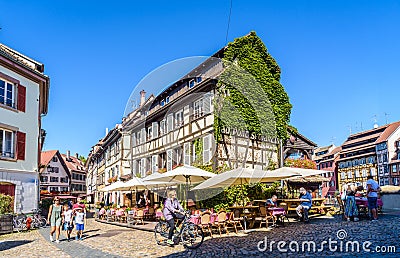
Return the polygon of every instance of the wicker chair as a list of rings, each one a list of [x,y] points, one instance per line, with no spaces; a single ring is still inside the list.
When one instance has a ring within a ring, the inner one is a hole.
[[[212,229],[211,226],[212,226],[210,222],[211,222],[211,213],[208,211],[204,212],[200,215],[200,222],[199,226],[203,229],[208,229],[209,233],[210,233],[211,237],[213,237],[212,233]]]
[[[236,235],[238,233],[237,228],[240,227],[243,231],[244,229],[241,223],[243,220],[243,218],[237,217],[235,216],[234,212],[230,212],[229,217],[229,218],[226,222],[226,226],[228,227],[230,226],[234,228],[235,228]],[[239,213],[240,215],[240,210]]]
[[[225,233],[229,234],[229,232],[227,228],[227,212],[224,210],[222,210],[218,212],[217,216],[217,220],[215,222],[214,220],[214,225],[219,228],[218,229],[221,237],[221,228],[222,228],[227,232]]]
[[[271,219],[273,226],[275,223],[275,218],[270,214],[272,213],[268,212],[265,206],[260,206],[260,216],[255,219],[260,221],[260,228],[261,228],[263,223],[267,224],[266,225],[267,228],[268,226],[268,224]]]
[[[142,210],[138,210],[133,218],[135,221],[135,225],[136,225],[140,222],[142,222],[142,225],[144,225],[144,211]]]

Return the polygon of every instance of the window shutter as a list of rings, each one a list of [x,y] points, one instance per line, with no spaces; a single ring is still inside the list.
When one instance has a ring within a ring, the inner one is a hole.
[[[173,114],[169,114],[167,117],[167,133],[171,132],[173,130],[173,126],[174,120]]]
[[[167,171],[173,170],[172,169],[172,154],[173,156],[172,152],[172,149],[168,150],[167,151]]]
[[[183,147],[184,157],[184,165],[190,165],[190,157],[191,159],[190,152],[190,142],[186,142],[188,143],[184,143]]]
[[[146,142],[146,128],[142,128],[141,131],[141,135],[140,133],[141,137],[140,143],[143,144]]]
[[[212,153],[211,139],[211,135],[210,134],[203,137],[203,164],[206,164],[210,162]]]
[[[190,120],[190,107],[189,105],[185,105],[184,108],[183,112],[183,116],[184,124],[188,124]]]
[[[17,159],[20,160],[25,160],[25,147],[26,137],[26,133],[20,132],[18,130],[17,135]]]
[[[152,173],[154,173],[158,172],[158,165],[157,163],[158,159],[158,155],[153,155],[152,158]]]
[[[138,166],[137,162],[138,164],[137,160],[134,160],[132,166],[132,172],[133,176],[136,176],[137,170],[137,164]]]
[[[18,85],[18,90],[17,88],[18,93],[17,102],[17,110],[24,112],[25,112],[26,104],[26,87],[22,86],[23,85]]]
[[[159,131],[158,130],[158,122],[153,122],[152,125],[152,130],[153,138],[157,138],[158,136]]]
[[[133,133],[132,136],[132,147],[135,147],[137,143],[137,140],[136,133]]]
[[[142,177],[142,179],[145,175],[146,171],[145,172],[146,164],[146,160],[147,159],[143,158],[141,159],[140,172],[140,173]]]
[[[209,92],[205,94],[204,93],[203,100],[203,112],[204,114],[208,114],[211,113],[211,100],[212,102],[211,93]]]

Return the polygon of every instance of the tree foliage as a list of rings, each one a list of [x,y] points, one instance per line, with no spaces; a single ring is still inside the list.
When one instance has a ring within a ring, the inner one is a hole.
[[[308,159],[286,159],[284,166],[289,167],[301,168],[312,169],[317,169],[316,162]]]
[[[12,213],[13,211],[14,203],[14,199],[13,197],[8,195],[0,194],[0,214]]]
[[[229,43],[225,50],[223,59],[225,63],[228,62],[236,64],[241,68],[248,72],[257,82],[257,84],[252,83],[250,77],[237,78],[237,73],[232,73],[232,70],[226,70],[221,76],[224,82],[219,84],[220,87],[225,86],[229,87],[230,101],[231,105],[227,105],[228,109],[224,111],[228,112],[230,108],[239,111],[240,118],[233,114],[231,117],[225,115],[224,119],[216,118],[215,124],[217,137],[220,129],[227,123],[240,128],[241,130],[244,126],[248,131],[260,134],[267,134],[268,136],[272,133],[269,126],[263,128],[263,124],[269,124],[273,118],[278,138],[283,139],[287,139],[287,127],[290,120],[291,106],[288,96],[280,82],[280,75],[281,71],[275,59],[268,53],[267,49],[261,39],[257,36],[255,32],[252,32],[243,37],[235,39],[234,42]],[[245,89],[251,92],[250,96],[256,96],[255,101],[244,97],[246,94]],[[260,92],[256,87],[248,87],[252,85],[260,85],[264,92]],[[257,108],[264,110],[264,114],[257,113]],[[260,102],[260,97],[265,95],[267,98]],[[270,108],[273,115],[273,117],[268,116]],[[254,103],[258,103],[255,107]]]

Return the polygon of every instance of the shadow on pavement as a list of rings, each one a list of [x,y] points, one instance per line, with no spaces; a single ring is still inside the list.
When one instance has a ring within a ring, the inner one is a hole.
[[[14,241],[10,240],[12,241],[5,241],[0,243],[0,251],[3,251],[26,244],[30,243],[33,241],[31,240],[22,240]]]

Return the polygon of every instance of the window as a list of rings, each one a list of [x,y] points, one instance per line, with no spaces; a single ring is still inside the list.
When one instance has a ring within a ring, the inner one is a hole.
[[[161,135],[165,134],[166,130],[166,120],[162,120],[161,122],[160,120],[160,135]]]
[[[196,78],[196,83],[200,83],[202,81],[202,77],[196,77],[195,80]]]
[[[190,88],[194,87],[195,83],[195,80],[190,80],[189,83],[189,88]]]
[[[341,179],[345,179],[345,172],[341,172]]]
[[[0,104],[3,104],[10,107],[15,108],[15,85],[2,79],[0,79]]]
[[[399,181],[398,178],[393,178],[392,181],[393,181],[393,185],[398,186],[399,185]]]
[[[362,169],[362,177],[367,177],[367,173],[366,169]]]
[[[396,164],[394,165],[392,165],[392,171],[393,173],[397,173],[397,168]]]
[[[348,178],[352,178],[352,171],[348,171],[347,176]]]
[[[193,113],[194,119],[201,117],[203,112],[203,103],[202,99],[200,99],[196,101],[193,104]]]
[[[50,192],[58,192],[58,187],[50,187]]]
[[[68,187],[60,187],[60,191],[63,192],[68,192]]]
[[[183,110],[181,110],[176,113],[175,114],[176,127],[178,127],[182,126],[184,122],[183,117]]]
[[[42,186],[41,185],[40,190],[47,191],[48,187],[46,186]]]
[[[68,183],[68,177],[62,177],[61,179],[60,177],[60,182],[63,183]]]
[[[40,181],[43,182],[48,182],[48,176],[40,176]]]
[[[360,176],[359,170],[357,170],[359,169],[355,170],[355,178],[359,178]]]
[[[165,100],[161,100],[160,105],[163,107],[165,104]]]
[[[152,127],[151,126],[147,128],[147,140],[151,140],[152,138]]]
[[[53,162],[57,162],[58,160],[58,159],[55,155],[52,159]]]
[[[59,182],[59,178],[57,177],[50,177],[50,182]]]
[[[165,104],[168,104],[170,99],[168,95],[165,99]]]
[[[0,157],[13,158],[14,158],[14,139],[15,135],[14,132],[8,130],[2,129],[0,129]]]

